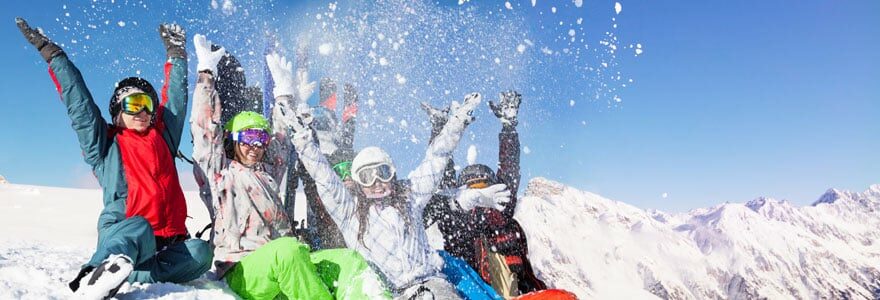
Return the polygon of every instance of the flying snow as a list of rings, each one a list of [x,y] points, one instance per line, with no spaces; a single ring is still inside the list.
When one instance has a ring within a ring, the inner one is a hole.
[[[475,145],[471,144],[468,148],[467,153],[467,159],[468,165],[472,165],[476,164],[477,158],[477,153],[478,155],[477,149]]]

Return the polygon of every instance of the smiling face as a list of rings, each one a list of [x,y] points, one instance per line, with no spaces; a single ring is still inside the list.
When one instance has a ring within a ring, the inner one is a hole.
[[[372,199],[388,197],[392,194],[392,186],[391,182],[384,182],[377,180],[373,185],[364,187],[363,185],[361,188],[366,197]]]
[[[236,143],[234,147],[236,159],[238,162],[246,166],[252,166],[258,162],[262,160],[265,151],[264,147],[253,146],[243,143]]]
[[[121,124],[117,124],[121,126],[121,127],[134,130],[138,132],[143,132],[147,130],[151,124],[152,119],[152,115],[145,110],[144,110],[135,115],[131,115],[124,113],[120,113]]]
[[[115,123],[120,127],[134,130],[138,132],[144,132],[149,128],[152,122],[152,114],[143,109],[139,113],[132,115],[120,111]],[[131,88],[125,89],[125,92],[117,95],[117,99],[123,99],[130,95],[138,93],[143,93],[143,91],[137,88]]]

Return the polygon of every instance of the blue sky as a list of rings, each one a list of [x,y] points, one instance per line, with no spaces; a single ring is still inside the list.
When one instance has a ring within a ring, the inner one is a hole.
[[[506,45],[505,34],[535,43],[521,56],[510,56],[516,66],[506,73],[492,67],[481,70],[499,76],[473,85],[491,99],[501,89],[516,88],[524,92],[521,141],[530,150],[522,158],[524,178],[542,176],[644,208],[678,211],[729,201],[741,203],[762,195],[787,199],[799,204],[809,204],[830,187],[861,191],[880,180],[880,80],[880,17],[880,3],[873,1],[807,1],[663,2],[621,1],[623,11],[615,15],[613,2],[585,3],[580,9],[568,2],[559,5],[555,14],[547,1],[511,1],[513,10],[504,9],[504,2],[458,3],[449,0],[431,9],[447,13],[465,11],[482,19],[467,24],[479,28],[470,35],[486,39],[491,46]],[[105,107],[114,82],[135,72],[159,86],[164,51],[154,29],[161,20],[184,23],[190,33],[204,33],[242,56],[246,64],[254,64],[262,46],[258,26],[274,27],[283,39],[322,20],[314,12],[327,11],[326,5],[281,3],[250,8],[238,1],[237,11],[228,16],[207,1],[144,8],[138,3],[98,3],[95,10],[81,3],[32,2],[3,4],[0,30],[6,69],[0,77],[0,126],[6,129],[0,151],[0,173],[14,183],[59,186],[89,186],[89,169],[83,161],[67,117],[39,55],[24,40],[13,23],[14,16],[23,16],[33,25],[43,27],[73,55],[101,109]],[[453,86],[455,75],[446,73],[429,87],[418,87],[421,69],[394,69],[410,80],[388,90],[421,89],[398,96],[406,104],[446,89],[451,93],[431,100],[435,105],[464,94],[472,86]],[[493,164],[498,124],[485,108],[460,147],[458,158],[469,144],[477,144],[482,162]],[[409,143],[392,140],[383,143],[405,169],[411,169],[424,149],[424,141]],[[610,53],[598,44],[605,31],[612,32],[621,48],[604,74],[576,67],[594,67]],[[571,27],[590,49],[577,57],[559,52],[573,46],[567,39]],[[426,128],[395,129],[403,140],[428,134]],[[396,122],[409,119],[415,128],[421,115],[413,111],[395,111]],[[505,52],[487,46],[460,57],[492,52],[506,59]],[[365,147],[377,129],[371,125],[356,142]],[[192,182],[184,163],[179,163],[186,186]],[[315,77],[335,72],[328,67],[314,69]],[[644,53],[635,57],[631,44],[642,44]],[[485,28],[501,28],[496,37],[486,36]],[[541,54],[541,46],[555,51],[554,56]],[[623,82],[608,78],[620,71]],[[332,66],[317,57],[317,66]],[[186,141],[183,152],[192,152]],[[383,111],[380,103],[372,113]],[[604,83],[615,89],[596,87]],[[487,77],[477,70],[474,77]],[[591,97],[599,89],[599,100]]]

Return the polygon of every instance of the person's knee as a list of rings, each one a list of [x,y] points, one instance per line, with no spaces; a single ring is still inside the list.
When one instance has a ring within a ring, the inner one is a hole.
[[[206,271],[210,268],[213,258],[213,252],[210,246],[206,241],[199,239],[192,239],[185,241],[185,243],[188,250],[198,266],[200,270],[204,269]]]

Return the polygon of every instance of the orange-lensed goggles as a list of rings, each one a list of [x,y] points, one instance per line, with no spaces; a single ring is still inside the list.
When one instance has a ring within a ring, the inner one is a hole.
[[[467,182],[466,184],[468,188],[476,189],[480,189],[485,188],[489,186],[489,181],[485,179],[477,179]]]
[[[121,104],[122,112],[131,115],[135,115],[139,113],[144,110],[151,114],[155,111],[153,99],[146,93],[136,93],[127,96],[121,100]]]

